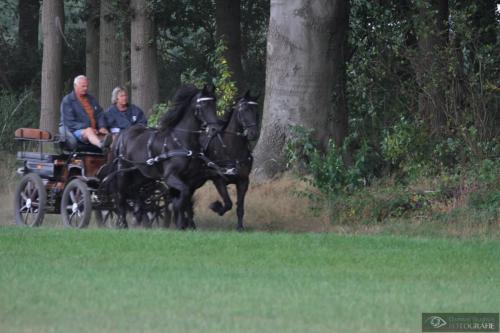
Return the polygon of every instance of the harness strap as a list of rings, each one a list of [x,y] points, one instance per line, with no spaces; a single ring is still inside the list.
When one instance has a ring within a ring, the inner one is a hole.
[[[191,150],[183,149],[175,149],[177,150],[173,150],[166,152],[164,152],[157,156],[153,158],[150,158],[144,162],[141,162],[150,166],[156,163],[175,157],[190,157],[194,154]]]
[[[227,180],[226,176],[230,175],[234,175],[236,170],[230,170],[222,168],[214,162],[207,157],[207,156],[200,152],[200,153],[197,154],[197,157],[204,161],[207,167],[210,168],[214,169],[217,173],[222,179]]]
[[[154,158],[153,157],[152,146],[155,138],[156,136],[157,131],[153,131],[149,137],[147,143],[147,147],[148,159]]]
[[[132,167],[121,169],[116,170],[111,173],[104,178],[101,183],[102,184],[104,184],[111,180],[114,177],[119,173],[132,171],[137,169],[137,166],[132,166]]]

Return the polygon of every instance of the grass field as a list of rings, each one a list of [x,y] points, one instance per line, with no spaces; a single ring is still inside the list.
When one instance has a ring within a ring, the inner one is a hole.
[[[0,226],[0,332],[341,332],[420,332],[421,312],[498,312],[500,308],[500,242],[495,240],[422,238],[410,238],[401,236],[263,233],[149,231],[145,230],[118,231],[94,229],[86,230],[70,230],[54,228],[32,229]]]

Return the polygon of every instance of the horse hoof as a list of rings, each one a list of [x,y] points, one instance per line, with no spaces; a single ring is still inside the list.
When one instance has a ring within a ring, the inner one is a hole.
[[[225,213],[224,208],[221,202],[220,201],[216,201],[209,205],[209,208],[216,213],[221,216]]]
[[[236,228],[236,229],[238,232],[242,232],[245,231],[245,227],[244,229],[243,225],[238,225]]]

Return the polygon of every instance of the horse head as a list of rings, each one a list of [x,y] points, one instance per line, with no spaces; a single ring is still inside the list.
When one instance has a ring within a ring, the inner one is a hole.
[[[201,123],[201,128],[205,130],[207,135],[211,137],[218,133],[221,129],[223,125],[220,122],[217,116],[215,89],[212,85],[205,85],[203,89],[194,97],[192,103],[194,103],[195,112],[194,113],[195,118]]]
[[[250,91],[247,91],[243,97],[241,97],[233,107],[233,111],[239,124],[243,131],[243,135],[250,141],[256,140],[258,136],[258,104],[257,102],[258,96],[251,96]]]

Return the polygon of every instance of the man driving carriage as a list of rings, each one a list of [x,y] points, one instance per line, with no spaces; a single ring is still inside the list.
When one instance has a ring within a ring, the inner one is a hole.
[[[88,79],[83,75],[79,75],[74,80],[74,90],[63,98],[61,105],[61,122],[75,137],[79,141],[83,143],[89,143],[102,149],[107,149],[112,142],[112,138],[108,131],[105,117],[102,108],[94,97],[88,94]]]

